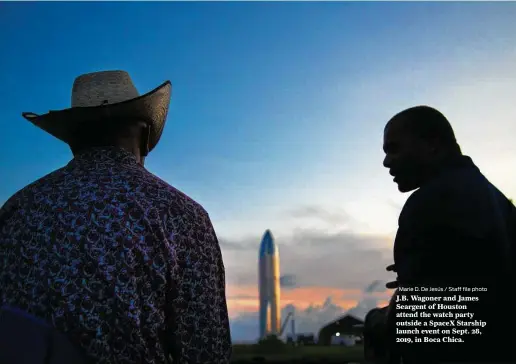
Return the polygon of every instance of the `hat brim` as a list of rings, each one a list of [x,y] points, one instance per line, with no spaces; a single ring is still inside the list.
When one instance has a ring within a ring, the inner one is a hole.
[[[45,114],[41,115],[30,112],[23,112],[22,116],[36,126],[47,132],[63,142],[69,143],[80,125],[89,121],[96,120],[103,118],[123,118],[140,119],[150,124],[149,152],[158,144],[163,132],[170,103],[172,90],[172,86],[169,80],[166,82],[149,92],[136,98],[122,102],[91,107],[75,107],[57,111],[51,111]]]

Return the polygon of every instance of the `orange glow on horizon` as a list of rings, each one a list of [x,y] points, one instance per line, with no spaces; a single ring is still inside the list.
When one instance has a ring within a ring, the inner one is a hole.
[[[357,289],[342,289],[330,287],[301,287],[303,288],[285,289],[281,290],[281,306],[282,308],[289,304],[293,304],[298,308],[303,310],[311,306],[322,306],[328,297],[332,297],[332,303],[342,307],[343,309],[347,310],[357,305],[364,295],[362,291]],[[230,317],[236,317],[241,314],[248,313],[257,312],[259,308],[258,293],[258,288],[255,286],[246,286],[228,285],[227,290],[227,302]],[[372,293],[371,295],[377,297],[379,301],[379,306],[384,306],[388,304],[391,295],[390,291],[379,293]]]

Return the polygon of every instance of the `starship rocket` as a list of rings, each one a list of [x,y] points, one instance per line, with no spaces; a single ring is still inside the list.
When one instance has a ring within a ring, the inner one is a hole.
[[[267,230],[264,235],[261,242],[259,256],[259,298],[260,302],[259,315],[260,338],[270,335],[279,335],[281,322],[280,303],[280,268],[279,253],[271,232]]]

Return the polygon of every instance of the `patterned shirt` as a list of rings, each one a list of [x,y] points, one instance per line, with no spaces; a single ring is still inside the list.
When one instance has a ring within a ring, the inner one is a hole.
[[[132,154],[118,148],[94,148],[79,154],[67,165],[24,188],[9,199],[0,211],[0,301],[4,304],[17,307],[45,320],[64,333],[98,363],[164,363],[170,355],[175,363],[227,363],[232,353],[225,290],[225,273],[219,244],[207,212],[191,199],[144,169]]]

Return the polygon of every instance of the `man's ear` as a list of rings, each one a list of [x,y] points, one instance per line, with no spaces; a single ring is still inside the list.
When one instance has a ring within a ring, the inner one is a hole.
[[[430,156],[434,156],[440,150],[438,141],[436,140],[426,140],[422,139],[418,142],[420,143],[419,145],[420,149],[425,155]]]

